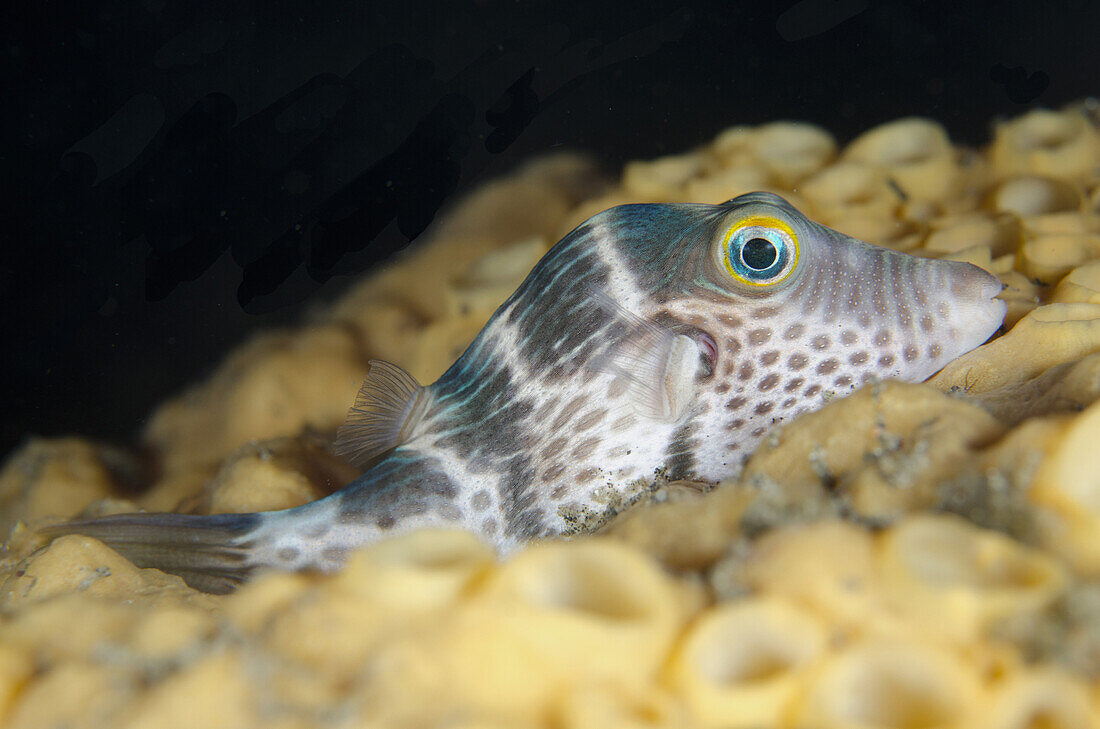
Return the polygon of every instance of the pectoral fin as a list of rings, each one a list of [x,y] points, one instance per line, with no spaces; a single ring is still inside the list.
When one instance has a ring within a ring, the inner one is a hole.
[[[600,306],[612,310],[619,321],[626,325],[625,333],[611,341],[595,361],[596,368],[613,374],[627,383],[637,411],[641,416],[665,422],[674,422],[684,414],[693,397],[695,378],[700,366],[700,355],[698,346],[692,338],[638,317],[601,292],[592,294]]]

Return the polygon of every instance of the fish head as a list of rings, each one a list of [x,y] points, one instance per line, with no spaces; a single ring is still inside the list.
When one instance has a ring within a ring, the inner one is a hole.
[[[636,278],[646,290],[640,306],[644,318],[696,341],[702,365],[694,372],[696,403],[714,420],[717,411],[729,429],[742,430],[743,438],[759,438],[774,422],[820,405],[824,399],[849,392],[867,382],[889,378],[912,382],[925,380],[955,358],[985,342],[1002,324],[1007,304],[996,297],[1004,287],[996,277],[969,263],[921,258],[865,243],[811,220],[776,194],[757,192],[737,197],[720,206],[692,206],[689,227],[635,248],[646,261],[633,267],[650,273]]]

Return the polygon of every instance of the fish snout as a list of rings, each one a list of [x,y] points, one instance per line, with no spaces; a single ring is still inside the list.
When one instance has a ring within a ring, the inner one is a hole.
[[[983,343],[1000,328],[1007,310],[1007,302],[996,297],[1006,288],[998,277],[973,264],[960,262],[937,261],[937,265],[946,266],[947,288],[950,295],[946,302],[953,311],[951,318],[959,324],[961,339],[967,346],[967,351]]]
[[[810,283],[808,307],[814,307],[819,300],[825,300],[824,312],[826,321],[835,316],[849,327],[855,322],[862,333],[850,346],[867,348],[868,360],[881,363],[875,375],[917,382],[926,379],[952,360],[984,343],[1002,324],[1008,305],[996,297],[1004,288],[997,277],[970,263],[921,258],[845,238],[837,249],[843,252],[834,273],[822,266],[822,273]]]

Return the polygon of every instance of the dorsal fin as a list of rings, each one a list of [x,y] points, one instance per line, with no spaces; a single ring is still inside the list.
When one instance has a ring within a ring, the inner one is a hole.
[[[369,363],[369,370],[344,423],[338,430],[334,450],[336,454],[344,457],[353,465],[362,468],[382,454],[406,441],[422,416],[428,401],[426,390],[408,372],[389,362],[371,359]]]
[[[664,422],[676,422],[684,413],[694,394],[694,384],[700,361],[699,348],[692,338],[641,318],[623,307],[602,291],[592,290],[591,294],[595,303],[626,325],[625,333],[608,344],[601,354],[596,357],[593,364],[596,369],[613,374],[628,384],[636,412],[643,416]]]

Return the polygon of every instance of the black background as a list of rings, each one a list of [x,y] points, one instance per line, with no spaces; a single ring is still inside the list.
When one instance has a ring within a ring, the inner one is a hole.
[[[732,124],[791,118],[817,122],[845,141],[877,123],[913,113],[939,119],[959,142],[978,145],[989,138],[989,120],[1100,93],[1100,4],[1079,0],[989,4],[846,0],[765,3],[529,2],[482,0],[230,4],[189,0],[65,3],[27,2],[0,22],[0,196],[0,339],[3,343],[0,455],[26,435],[76,433],[118,441],[132,438],[155,403],[210,371],[229,349],[254,329],[296,321],[310,302],[330,300],[356,275],[408,243],[464,191],[535,154],[559,148],[590,149],[614,171],[624,160],[689,149]]]

